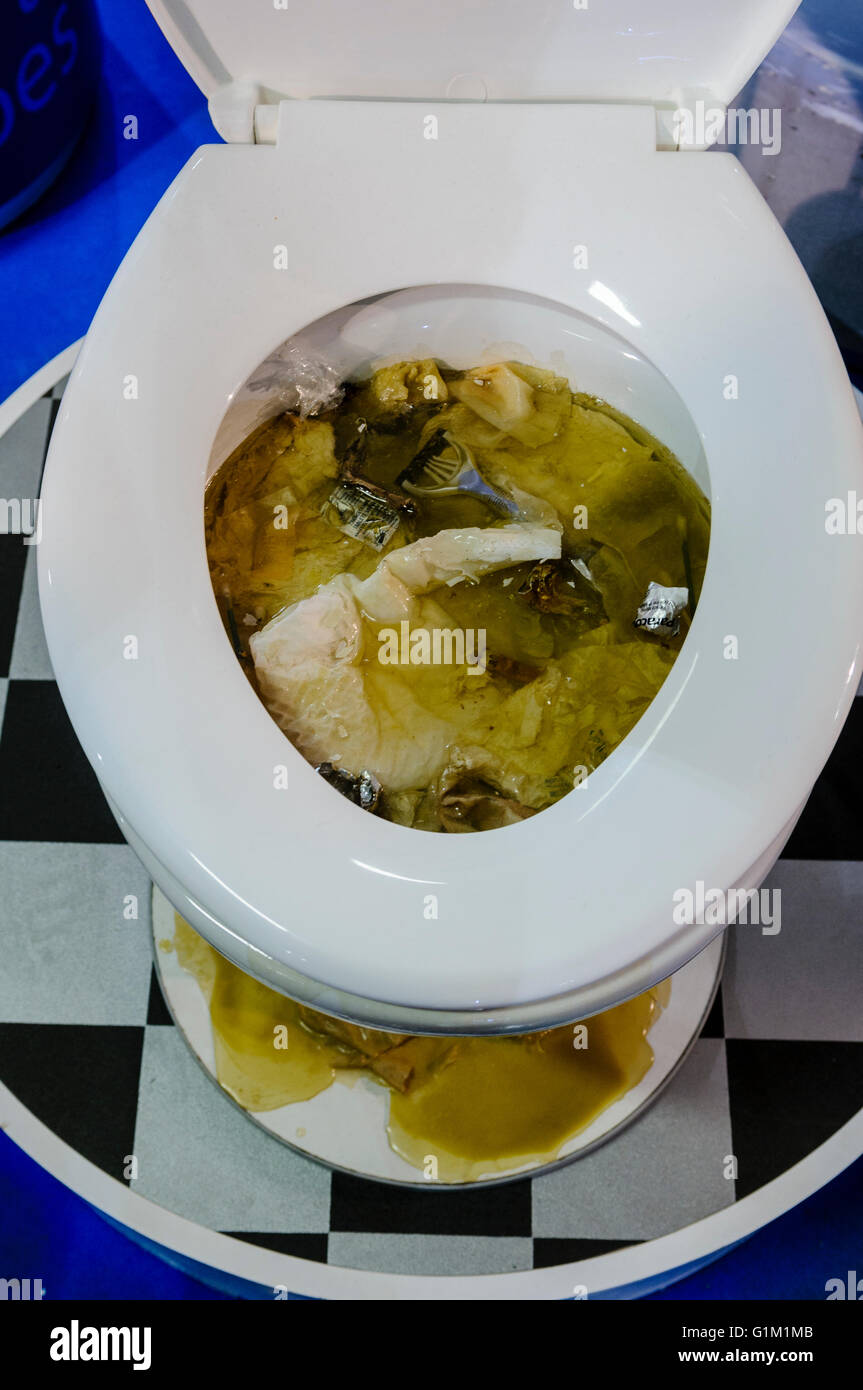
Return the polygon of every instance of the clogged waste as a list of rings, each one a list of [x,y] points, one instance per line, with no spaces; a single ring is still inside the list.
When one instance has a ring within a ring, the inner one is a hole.
[[[461,372],[429,359],[393,364],[345,385],[337,401],[313,415],[286,412],[262,425],[221,465],[208,486],[205,504],[206,540],[212,583],[228,635],[256,693],[300,752],[363,811],[429,832],[456,833],[515,825],[558,801],[611,754],[650,705],[679,653],[700,594],[708,548],[711,509],[699,487],[666,447],[628,417],[547,370],[512,361]],[[644,620],[645,595],[674,593],[673,621],[649,623]]]

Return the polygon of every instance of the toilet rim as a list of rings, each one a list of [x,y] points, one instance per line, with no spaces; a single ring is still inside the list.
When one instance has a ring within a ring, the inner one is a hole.
[[[677,797],[701,778],[712,783],[717,800],[699,837],[714,833],[719,847],[708,862],[718,888],[737,884],[750,864],[765,798],[756,790],[748,805],[723,775],[741,702],[738,688],[718,703],[704,683],[708,664],[714,681],[722,670],[710,648],[725,629],[718,582],[732,582],[732,563],[763,596],[765,568],[745,547],[756,534],[738,517],[744,552],[731,556],[733,509],[723,486],[714,495],[714,530],[704,590],[690,636],[658,697],[620,748],[597,770],[578,805],[573,794],[529,823],[473,837],[431,837],[367,817],[327,788],[284,738],[249,690],[221,629],[206,570],[201,522],[192,565],[190,493],[163,465],[156,482],[186,519],[168,526],[158,554],[159,584],[139,590],[135,612],[167,662],[122,686],[129,715],[146,735],[144,752],[183,756],[182,782],[175,768],[170,821],[166,821],[163,779],[153,762],[132,760],[110,703],[121,687],[101,651],[99,673],[111,688],[107,695],[84,667],[69,661],[63,623],[93,636],[81,614],[101,582],[82,573],[75,602],[58,587],[69,553],[48,517],[39,557],[40,585],[52,652],[59,650],[58,681],[81,739],[109,795],[154,854],[213,919],[304,977],[375,1000],[435,1009],[485,1011],[567,995],[581,967],[558,934],[544,957],[543,920],[566,905],[587,912],[608,908],[608,888],[595,881],[574,893],[558,861],[567,830],[584,836],[572,860],[586,877],[623,833],[628,863],[641,882],[629,894],[630,942],[646,901],[670,903],[680,875],[652,877],[648,833],[651,806],[668,807],[668,832],[687,842],[680,856],[697,867],[696,846]],[[244,827],[262,835],[265,850],[276,846],[271,790],[249,789],[247,758],[214,744],[216,721],[191,718],[196,696],[204,706],[211,678],[239,724],[244,721],[260,769],[282,759],[302,792],[302,804],[280,809],[282,845],[289,829],[301,837],[303,855],[291,858],[291,915],[315,913],[326,890],[326,931],[295,930],[273,911],[273,877],[257,906],[254,864],[214,817],[207,821],[200,804],[230,788]],[[831,746],[853,695],[856,654],[847,625],[819,643],[831,668],[769,716],[758,705],[748,741],[782,735],[799,743],[795,774],[780,774],[766,824],[776,834],[792,818]],[[80,419],[96,409],[102,421],[101,448],[125,447],[117,411],[105,410],[105,391],[119,337],[127,349],[135,334],[121,333],[113,302],[123,288],[121,271],[78,362],[45,478],[59,500],[58,516],[74,511],[74,493],[62,488],[59,460],[66,450],[87,490],[97,475],[87,465]],[[167,408],[146,414],[147,443],[163,444],[172,458],[201,444],[203,418],[183,408],[171,379],[188,346],[179,339],[145,354]],[[190,697],[180,733],[165,728],[188,616],[152,609],[171,585],[185,598],[197,626]],[[809,314],[816,367],[841,414],[840,377],[826,329],[807,303],[808,285],[799,300]],[[424,932],[420,889],[454,884],[460,899],[451,915]],[[154,498],[151,490],[126,530],[125,543],[146,570],[153,568],[147,532]],[[518,835],[520,852],[550,875],[556,892],[527,891],[523,867],[499,862]],[[333,872],[332,857],[310,852],[309,830],[331,844],[344,835],[354,851],[338,869],[353,875],[349,892]],[[859,560],[820,546],[826,587],[860,577]],[[752,457],[751,421],[743,412],[722,422],[723,448]],[[796,571],[782,546],[769,550],[770,595],[778,598]],[[471,955],[506,964],[477,999],[476,971],[462,950],[472,927]],[[703,927],[676,932],[678,964],[715,932]],[[356,301],[387,290],[358,265],[353,268]],[[489,877],[512,919],[509,923],[487,921]],[[833,462],[833,474],[851,477],[849,424]],[[753,482],[762,503],[781,474],[774,459]],[[594,983],[615,971],[614,953],[593,950]],[[673,939],[655,924],[640,934],[648,955]],[[716,437],[718,410],[708,420],[701,400],[692,412],[703,436]],[[816,620],[822,589],[800,596],[803,623]],[[693,742],[693,725],[709,710],[715,722],[708,743]],[[285,331],[298,331],[310,317],[298,292]],[[688,766],[682,772],[668,734],[686,731]],[[225,402],[224,380],[216,378],[209,389],[207,430],[217,401]],[[362,948],[337,926],[339,918],[364,924]],[[745,677],[750,696],[767,667],[756,659]],[[381,884],[392,890],[385,924],[380,923]],[[807,447],[819,439],[808,420],[799,430]],[[486,283],[482,255],[476,254],[474,284]],[[219,878],[217,865],[232,864],[232,885]],[[765,635],[766,650],[780,655],[775,633]],[[147,245],[131,254],[138,275]],[[716,477],[728,482],[733,467],[725,462]],[[512,288],[530,295],[537,287],[523,281]],[[712,357],[721,364],[724,342],[716,342]],[[627,801],[614,794],[621,781],[627,785]],[[114,507],[105,504],[102,515],[117,522]],[[526,942],[522,923],[534,920]],[[132,462],[138,445],[125,442]],[[384,927],[370,940],[368,926]]]

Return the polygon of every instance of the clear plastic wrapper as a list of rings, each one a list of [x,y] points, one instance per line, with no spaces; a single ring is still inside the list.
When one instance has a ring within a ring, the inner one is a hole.
[[[261,399],[261,422],[285,410],[306,418],[338,405],[343,395],[342,374],[335,365],[300,341],[293,339],[282,343],[260,366],[238,393],[238,401]]]
[[[646,631],[663,635],[674,636],[678,635],[680,624],[679,617],[689,600],[689,590],[683,587],[666,587],[650,581],[643,603],[639,607],[633,626]]]

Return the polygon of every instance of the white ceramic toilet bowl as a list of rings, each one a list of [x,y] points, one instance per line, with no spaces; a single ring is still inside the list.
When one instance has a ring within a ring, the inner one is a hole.
[[[137,238],[98,311],[61,407],[44,477],[39,579],[48,646],[70,718],[127,837],[175,907],[225,955],[275,988],[339,1015],[409,1031],[475,1031],[545,1027],[604,1009],[674,971],[721,930],[722,921],[677,921],[680,889],[756,887],[779,851],[837,737],[859,680],[863,603],[863,547],[858,536],[828,533],[827,503],[863,492],[860,425],[845,372],[821,309],[782,231],[733,157],[658,150],[651,106],[544,104],[417,106],[402,102],[297,101],[280,104],[276,144],[199,149]],[[358,337],[382,353],[408,340],[440,358],[511,343],[605,396],[673,446],[712,497],[712,534],[706,578],[693,625],[674,668],[641,722],[583,786],[537,817],[502,830],[471,836],[422,835],[363,813],[335,793],[297,753],[252,693],[221,627],[203,549],[203,493],[214,441],[236,391],[275,345],[324,316],[404,286],[446,286],[367,306]],[[424,142],[416,123],[435,113],[439,139]],[[274,768],[288,768],[288,789],[274,787]],[[275,247],[287,248],[287,270],[276,269]]]

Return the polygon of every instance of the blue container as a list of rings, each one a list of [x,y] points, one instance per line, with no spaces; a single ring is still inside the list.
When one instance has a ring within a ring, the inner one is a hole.
[[[100,46],[98,25],[92,0],[0,0],[0,226],[6,225],[33,203],[51,184],[63,168],[84,129],[95,94],[99,70]]]

